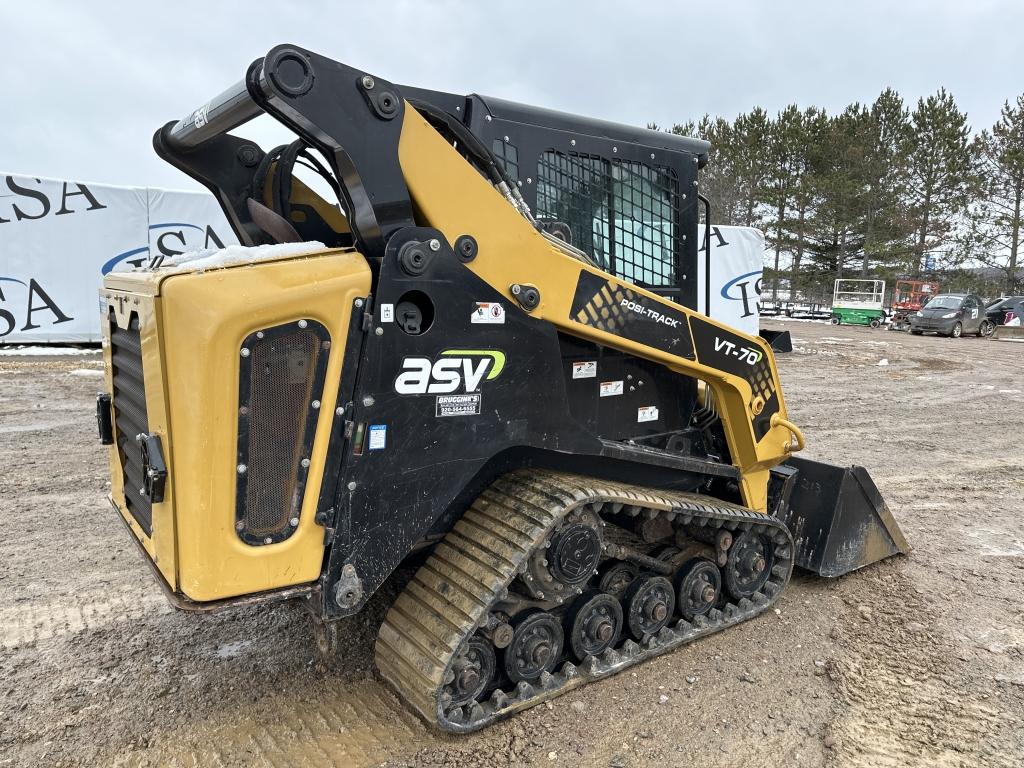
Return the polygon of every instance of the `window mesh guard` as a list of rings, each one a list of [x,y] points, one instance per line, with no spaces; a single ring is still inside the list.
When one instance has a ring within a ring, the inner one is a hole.
[[[585,252],[606,270],[634,283],[653,288],[674,288],[678,286],[677,257],[680,251],[676,213],[679,207],[677,179],[671,170],[653,167],[637,162],[603,158],[599,156],[549,151],[542,154],[538,162],[536,207],[538,218],[563,222],[570,227],[573,244]]]

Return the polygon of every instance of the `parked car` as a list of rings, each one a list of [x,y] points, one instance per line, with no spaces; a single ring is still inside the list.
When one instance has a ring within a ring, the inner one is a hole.
[[[1019,327],[1024,325],[1024,297],[1014,297],[1011,303],[1004,309],[1003,326]]]
[[[990,336],[996,326],[986,315],[984,304],[980,297],[974,294],[940,294],[929,300],[922,309],[910,316],[911,333],[915,335],[931,332],[956,338],[966,333],[974,333],[980,336]]]
[[[986,314],[988,319],[995,325],[1003,325],[1007,322],[1006,314],[1015,305],[1024,300],[1024,296],[1011,296],[1009,297],[1002,297],[991,302],[986,308]]]

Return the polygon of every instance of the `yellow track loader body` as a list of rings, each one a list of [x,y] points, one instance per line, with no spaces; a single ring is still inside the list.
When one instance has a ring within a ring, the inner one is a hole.
[[[376,646],[378,668],[409,704],[443,730],[464,732],[754,616],[775,603],[795,565],[836,576],[909,548],[867,471],[794,458],[805,438],[789,418],[771,346],[698,312],[698,259],[699,169],[707,160],[707,143],[476,96],[461,96],[400,86],[294,46],[279,46],[251,66],[244,81],[154,136],[156,152],[215,193],[242,245],[108,275],[103,288],[107,390],[96,402],[101,437],[110,446],[111,500],[177,606],[200,611],[256,600],[303,599],[315,617],[322,648],[338,646],[338,618],[356,613],[401,564],[420,567],[387,615]],[[297,133],[297,141],[267,151],[229,132],[265,112]],[[315,177],[299,181],[297,166]]]

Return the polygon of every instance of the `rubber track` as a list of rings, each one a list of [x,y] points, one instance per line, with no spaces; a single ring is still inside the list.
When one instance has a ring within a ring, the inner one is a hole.
[[[431,724],[456,734],[473,731],[593,680],[614,674],[639,662],[745,620],[766,610],[776,599],[791,576],[793,545],[788,529],[774,518],[697,494],[652,489],[545,470],[521,470],[502,477],[480,495],[428,559],[389,610],[375,645],[376,663],[383,677]],[[605,511],[668,517],[687,525],[738,530],[753,529],[769,534],[775,548],[775,561],[767,584],[751,598],[728,604],[690,622],[680,620],[639,644],[630,639],[579,666],[567,661],[553,674],[544,673],[535,685],[520,682],[514,690],[495,690],[489,700],[447,710],[443,688],[451,679],[450,667],[462,643],[487,620],[490,606],[507,596],[510,583],[524,570],[533,547],[542,544],[561,519],[577,507],[601,504]]]

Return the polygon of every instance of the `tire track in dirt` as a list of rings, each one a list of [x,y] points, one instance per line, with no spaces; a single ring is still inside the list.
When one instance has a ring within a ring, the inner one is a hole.
[[[0,607],[0,648],[11,649],[67,634],[100,627],[114,622],[136,620],[142,617],[171,612],[172,608],[161,594],[152,590],[143,590],[136,594],[123,594],[112,595],[99,591],[76,594],[69,599],[15,603],[14,607]]]
[[[979,756],[984,755],[987,768],[1017,768],[1021,757],[1004,748],[1023,723],[996,700],[989,705],[978,701],[954,646],[933,626],[905,622],[907,614],[926,619],[928,612],[922,601],[910,598],[914,593],[905,577],[898,572],[893,579],[882,580],[871,604],[871,613],[844,617],[835,638],[848,652],[830,664],[829,672],[847,709],[831,726],[835,746],[832,763],[847,768],[958,768],[978,765]]]
[[[426,743],[436,740],[377,680],[341,684],[328,699],[310,700],[288,696],[255,703],[253,709],[238,709],[220,714],[212,721],[185,731],[164,733],[159,746],[120,756],[112,764],[118,766],[139,765],[148,759],[162,766],[214,766],[263,765],[284,768],[301,765],[336,766],[340,768],[361,768],[412,755]]]

